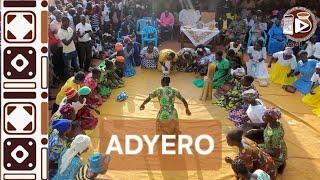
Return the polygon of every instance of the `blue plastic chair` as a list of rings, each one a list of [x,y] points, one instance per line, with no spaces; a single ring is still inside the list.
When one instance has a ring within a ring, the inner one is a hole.
[[[137,20],[136,26],[136,30],[138,34],[141,34],[142,33],[142,29],[146,26],[148,25],[148,20],[144,19],[141,19]]]
[[[251,28],[249,32],[248,42],[247,43],[247,47],[252,46],[253,46],[251,38],[252,38],[252,32],[253,28]],[[268,36],[266,32],[264,30],[263,33],[263,44],[265,48]]]
[[[118,32],[117,38],[117,42],[121,42],[122,43],[124,39],[121,35],[120,33],[120,29]]]
[[[154,44],[154,46],[158,46],[158,32],[156,28],[152,26],[147,26],[142,29],[141,37],[141,41],[142,47],[145,47],[145,43],[148,42],[153,42]]]

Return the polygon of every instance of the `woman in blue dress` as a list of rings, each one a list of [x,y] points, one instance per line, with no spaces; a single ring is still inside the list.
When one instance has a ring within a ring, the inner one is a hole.
[[[293,93],[297,90],[303,94],[307,94],[311,91],[312,83],[311,78],[315,71],[315,68],[318,61],[313,59],[308,59],[308,52],[304,50],[303,50],[299,52],[300,61],[299,61],[295,70],[295,74],[296,76],[300,75],[300,78],[294,82],[292,86],[284,86],[285,90],[289,92]]]
[[[133,44],[130,40],[126,46],[123,51],[124,51],[125,61],[124,76],[127,77],[131,77],[135,75],[136,73],[134,67],[134,58],[133,60],[134,51]]]
[[[269,36],[268,51],[269,54],[273,54],[277,52],[281,51],[284,49],[285,45],[287,42],[287,37],[283,34],[283,30],[280,24],[280,20],[277,19],[270,29],[268,33]]]
[[[74,180],[78,172],[83,165],[83,163],[80,158],[80,155],[86,151],[89,148],[90,144],[90,137],[81,134],[76,136],[74,140],[72,142],[69,149],[63,151],[60,157],[59,161],[58,170],[57,174],[53,177],[53,180]]]

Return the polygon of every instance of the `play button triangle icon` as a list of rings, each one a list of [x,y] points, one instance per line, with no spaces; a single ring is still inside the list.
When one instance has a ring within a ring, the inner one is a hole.
[[[310,30],[304,31],[306,28],[309,28],[310,24],[307,23],[297,18],[295,20],[295,33],[306,33],[312,29],[310,27]]]

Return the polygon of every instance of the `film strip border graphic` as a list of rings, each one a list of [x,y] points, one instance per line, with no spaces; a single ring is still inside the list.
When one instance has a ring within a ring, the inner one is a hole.
[[[26,180],[37,179],[48,179],[48,135],[48,71],[48,4],[47,0],[25,0],[21,1],[9,0],[1,0],[1,27],[2,31],[1,36],[1,146],[1,179],[5,180],[10,179],[22,179]]]

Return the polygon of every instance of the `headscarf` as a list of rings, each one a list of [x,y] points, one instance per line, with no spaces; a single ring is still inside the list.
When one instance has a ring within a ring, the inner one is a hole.
[[[125,36],[123,42],[126,46],[129,42],[131,42],[131,40],[129,36]]]
[[[253,175],[256,175],[257,179],[258,180],[270,180],[271,179],[269,175],[264,171],[259,169],[255,170],[257,171],[254,171]]]
[[[94,173],[100,173],[104,170],[101,169],[100,162],[102,158],[102,157],[101,153],[97,152],[96,152],[90,156],[89,159],[89,164],[90,170]]]
[[[242,99],[245,100],[253,100],[257,98],[258,98],[258,93],[257,91],[253,89],[249,89],[249,90],[244,91],[241,96],[242,96]]]
[[[119,62],[124,63],[125,62],[125,58],[122,56],[116,56],[116,61]]]
[[[235,69],[236,70],[231,69],[231,74],[236,76],[240,76],[241,77],[246,75],[245,69],[243,67],[239,68]]]
[[[80,154],[90,146],[90,138],[89,136],[80,134],[79,136],[78,134],[72,142],[69,149],[67,150],[66,150],[65,154],[63,154],[61,161],[62,162],[60,167],[59,172],[61,175],[67,169],[70,164],[72,160],[76,155]]]
[[[71,125],[71,121],[67,119],[56,119],[58,120],[54,120],[52,123],[52,129],[55,129],[61,134],[65,133],[70,127]]]
[[[284,55],[287,55],[288,56],[293,54],[293,51],[291,47],[286,47],[284,51]]]
[[[81,87],[78,91],[78,95],[81,96],[85,96],[90,94],[91,93],[91,89],[87,86],[85,86]]]
[[[115,51],[118,52],[123,50],[123,45],[120,43],[116,43],[115,46]]]
[[[267,114],[275,120],[276,120],[280,119],[282,114],[279,108],[268,108],[265,113]]]
[[[60,112],[63,117],[69,117],[73,114],[75,113],[75,109],[73,108],[71,104],[67,103],[61,107]]]
[[[70,99],[76,96],[77,92],[76,89],[69,87],[71,88],[66,89],[65,94],[68,100],[69,99]]]

